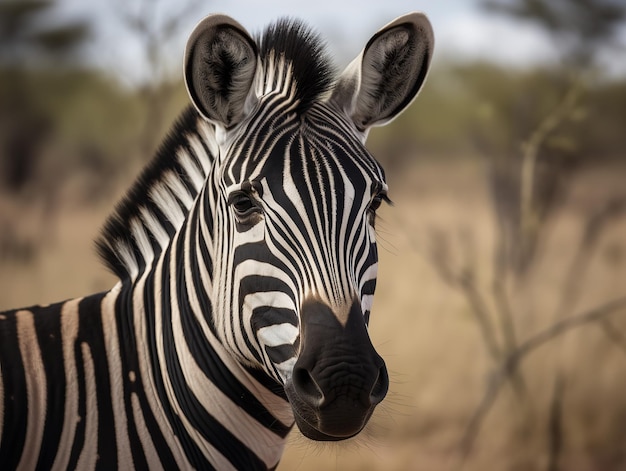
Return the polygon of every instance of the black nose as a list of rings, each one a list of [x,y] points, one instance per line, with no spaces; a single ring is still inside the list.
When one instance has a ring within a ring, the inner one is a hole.
[[[375,406],[381,402],[387,394],[389,385],[389,380],[387,370],[382,358],[381,359],[382,365],[380,366],[376,380],[370,392],[370,398],[371,404]]]
[[[326,399],[321,388],[312,376],[309,370],[300,366],[294,368],[292,379],[294,388],[302,400],[303,400],[313,407],[319,408],[323,406]]]
[[[319,440],[338,440],[354,436],[365,426],[375,407],[386,395],[388,388],[388,376],[384,362],[372,346],[359,303],[354,301],[349,311],[347,319],[340,320],[326,304],[316,301],[309,301],[303,305],[301,313],[301,352],[295,364],[291,380],[286,389],[299,427],[307,437]]]
[[[293,385],[300,397],[313,407],[323,408],[336,398],[337,393],[329,394],[325,394],[323,389],[314,378],[310,370],[301,366],[295,366],[292,379]],[[357,382],[363,384],[364,388],[355,388],[359,393],[359,399],[365,407],[374,406],[381,402],[384,398],[388,390],[388,377],[386,367],[380,358],[381,365],[378,369],[371,388],[367,388],[367,380]],[[324,384],[328,386],[332,388],[333,384]],[[342,392],[349,392],[349,387]],[[367,396],[363,395],[369,390]]]

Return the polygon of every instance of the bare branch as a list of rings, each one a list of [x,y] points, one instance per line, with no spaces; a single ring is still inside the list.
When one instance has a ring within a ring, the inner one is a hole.
[[[510,353],[501,363],[499,367],[491,374],[487,388],[483,397],[470,419],[461,443],[461,448],[464,461],[470,455],[484,419],[493,406],[502,386],[517,369],[524,358],[538,348],[575,328],[595,322],[601,321],[605,318],[618,312],[626,310],[626,297],[622,297],[580,314],[572,316],[557,322],[551,326],[522,343],[515,351]]]
[[[565,389],[563,376],[560,372],[556,377],[552,400],[550,406],[550,412],[548,422],[548,427],[549,443],[547,471],[558,471],[559,467],[559,462],[563,446],[563,398]]]
[[[601,236],[610,224],[619,220],[620,216],[626,213],[626,196],[614,197],[589,217],[586,223],[583,236],[579,244],[568,271],[568,275],[563,285],[560,300],[552,318],[555,321],[563,317],[574,308],[584,290],[581,288],[585,282],[587,267]]]
[[[518,342],[515,330],[513,315],[505,288],[505,272],[500,276],[495,275],[493,286],[493,296],[496,306],[496,311],[500,320],[500,327],[504,341],[503,354],[506,355],[516,350]],[[517,395],[521,398],[528,398],[526,383],[521,371],[517,371],[512,377],[512,384]]]
[[[452,287],[460,290],[467,300],[474,318],[479,327],[483,341],[488,353],[494,362],[499,362],[501,354],[496,335],[487,304],[476,284],[474,272],[474,263],[467,262],[464,267],[459,268],[453,267],[450,255],[449,239],[443,230],[432,230],[429,255],[432,264],[437,271],[442,280]],[[467,235],[463,239],[466,245],[471,245],[470,240]]]
[[[472,272],[468,270],[464,270],[457,278],[457,282],[465,295],[470,306],[475,319],[480,328],[482,337],[488,352],[494,362],[498,362],[501,357],[501,352],[494,329],[493,323],[490,318],[488,307],[483,297],[477,288]]]
[[[548,137],[568,119],[579,100],[582,92],[580,81],[574,81],[567,91],[559,104],[541,122],[526,141],[522,143],[522,156],[520,180],[520,209],[520,227],[523,262],[527,263],[526,257],[531,257],[534,252],[532,249],[536,242],[542,221],[541,211],[549,208],[537,208],[536,188],[537,182],[536,167],[540,151]]]

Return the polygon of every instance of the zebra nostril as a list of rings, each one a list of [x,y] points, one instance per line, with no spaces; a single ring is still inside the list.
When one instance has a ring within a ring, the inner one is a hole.
[[[389,384],[388,374],[385,366],[384,365],[379,368],[378,375],[370,393],[370,400],[372,405],[376,405],[382,401],[386,395],[388,390]]]
[[[321,406],[324,400],[324,396],[319,386],[306,368],[296,368],[293,375],[292,380],[295,388],[299,395],[313,406]]]

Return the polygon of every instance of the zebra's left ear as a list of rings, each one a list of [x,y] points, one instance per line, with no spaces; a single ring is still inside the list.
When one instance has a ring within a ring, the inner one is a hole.
[[[200,22],[193,31],[187,43],[184,61],[184,77],[188,93],[196,109],[207,119],[225,128],[235,125],[243,118],[246,102],[251,89],[257,66],[257,47],[254,41],[243,27],[233,19],[225,15],[210,15]]]
[[[388,123],[404,110],[414,99],[424,82],[429,68],[434,46],[434,37],[431,25],[426,16],[420,13],[411,13],[398,18],[381,29],[370,39],[361,53],[345,70],[340,76],[333,92],[331,98],[353,121],[357,128],[364,133],[373,126],[379,126]]]

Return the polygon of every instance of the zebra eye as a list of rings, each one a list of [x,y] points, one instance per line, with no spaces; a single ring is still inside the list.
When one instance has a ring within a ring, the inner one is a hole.
[[[250,196],[245,193],[236,193],[231,197],[229,202],[233,208],[237,216],[241,217],[245,217],[249,215],[257,209],[256,205]]]
[[[384,191],[382,191],[373,196],[373,197],[369,204],[367,212],[369,221],[373,228],[375,226],[376,216],[377,218],[376,212],[380,207],[383,201],[389,204],[392,204],[392,202]]]
[[[387,195],[388,194],[384,191],[380,191],[382,192],[377,193],[372,199],[368,208],[368,210],[372,212],[376,212],[381,205],[383,201],[390,205],[394,204],[392,202]]]
[[[374,196],[370,203],[369,208],[370,211],[375,212],[381,205],[385,197],[381,194],[376,194],[378,195]]]

